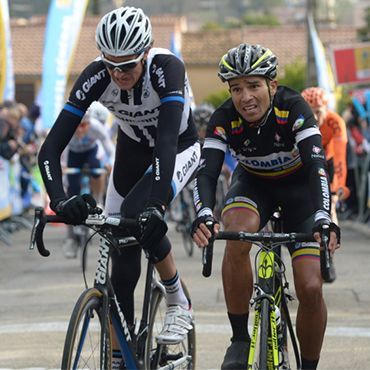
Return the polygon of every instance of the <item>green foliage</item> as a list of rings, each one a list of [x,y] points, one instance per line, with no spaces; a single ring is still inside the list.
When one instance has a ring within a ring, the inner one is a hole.
[[[230,98],[230,94],[228,90],[227,89],[223,89],[215,93],[209,94],[204,100],[204,102],[208,102],[214,105],[214,107],[218,108],[220,105],[228,99]]]
[[[207,22],[202,25],[202,30],[220,30],[224,28],[218,23],[219,22],[214,21],[210,22]]]
[[[247,25],[261,25],[276,26],[280,26],[281,24],[277,16],[268,14],[260,15],[249,15],[251,14],[247,15],[242,18],[243,22]]]
[[[362,42],[366,42],[370,41],[370,7],[367,7],[365,10],[365,14],[364,19],[367,25],[357,30],[357,34]]]
[[[270,9],[271,9],[284,6],[284,0],[251,0],[249,1],[249,5],[248,7],[249,11],[261,11],[266,14],[268,14]]]
[[[300,92],[305,88],[306,69],[307,67],[306,63],[302,59],[298,57],[294,62],[290,64],[285,66],[285,77],[281,78],[280,79],[278,75],[278,81],[280,85],[285,85],[290,87]]]

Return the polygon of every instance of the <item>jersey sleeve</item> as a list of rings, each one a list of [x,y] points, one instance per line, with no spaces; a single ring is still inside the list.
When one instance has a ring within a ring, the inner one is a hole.
[[[185,100],[184,87],[185,89],[185,67],[181,60],[170,54],[159,54],[153,58],[151,68],[151,78],[153,86],[160,99],[160,110],[158,118],[157,135],[153,157],[153,162],[151,198],[160,200],[164,203],[168,202],[172,178],[176,159],[178,139]]]
[[[40,150],[38,158],[38,162],[45,186],[51,200],[66,197],[62,183],[61,158],[62,153],[68,144],[86,111],[92,102],[99,99],[98,98],[107,85],[109,76],[102,62],[94,61],[82,72],[71,91],[69,98],[56,120],[44,142]]]
[[[323,218],[330,220],[331,200],[330,185],[327,164],[322,144],[320,135],[312,135],[298,142],[298,146],[301,156],[304,168],[308,175],[310,186],[312,200],[315,212],[315,220]]]
[[[206,134],[201,156],[200,165],[195,181],[194,188],[194,204],[198,217],[208,215],[212,215],[215,204],[215,198],[217,182],[224,160],[227,147],[227,139],[226,130],[222,123],[229,122],[220,112],[216,111],[211,118],[207,126]]]
[[[331,199],[330,186],[327,163],[322,143],[321,135],[312,112],[307,102],[300,98],[292,107],[289,125],[293,134],[301,156],[303,167],[308,175],[310,186],[312,200],[315,212],[315,220],[325,218],[330,220]]]

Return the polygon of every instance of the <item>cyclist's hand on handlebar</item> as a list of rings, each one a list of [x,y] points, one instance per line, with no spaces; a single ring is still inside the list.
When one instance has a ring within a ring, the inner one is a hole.
[[[146,205],[145,211],[137,216],[137,225],[141,236],[139,242],[143,249],[150,252],[161,240],[165,235],[168,229],[168,227],[164,218],[165,208],[165,204],[158,200],[154,199],[149,199]]]
[[[203,216],[199,217],[193,222],[191,231],[194,243],[200,248],[206,247],[209,243],[209,239],[214,235],[218,233],[221,227],[218,221],[214,217],[209,215],[210,216]],[[206,225],[209,224],[210,228]]]
[[[96,208],[96,202],[92,195],[88,194],[74,196],[68,199],[59,199],[53,200],[50,204],[51,209],[58,215],[67,217],[69,221],[68,224],[76,225],[80,224],[87,219],[88,215],[88,207]]]
[[[320,219],[315,222],[315,223],[312,229],[312,232],[316,241],[320,244],[322,240],[321,241],[322,226],[325,224],[329,226],[330,237],[328,246],[330,251],[330,253],[331,257],[334,253],[334,251],[340,247],[341,232],[339,227],[334,223],[328,221],[328,220],[324,219]],[[322,247],[319,248],[322,249]]]

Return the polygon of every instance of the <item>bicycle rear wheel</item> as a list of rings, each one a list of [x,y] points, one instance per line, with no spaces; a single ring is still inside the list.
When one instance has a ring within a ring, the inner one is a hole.
[[[103,316],[102,293],[94,288],[90,288],[83,293],[78,300],[72,313],[66,336],[61,367],[64,370],[81,369],[110,369],[112,364],[111,332],[108,318]]]
[[[301,370],[300,354],[297,340],[294,331],[293,325],[290,316],[289,312],[288,305],[285,295],[283,295],[283,299],[280,311],[281,311],[281,327],[278,334],[279,350],[279,368],[283,370],[291,370],[290,362],[294,362],[292,356],[294,355],[295,362],[297,370]],[[288,350],[290,347],[292,351]],[[292,361],[288,358],[291,357]]]
[[[183,359],[184,361],[179,367],[179,369],[195,370],[195,364],[196,342],[195,331],[195,324],[193,321],[193,329],[188,334],[185,340],[175,345],[161,345],[157,344],[155,338],[161,331],[164,325],[165,316],[167,307],[164,294],[158,287],[153,291],[147,341],[145,351],[145,368],[153,370],[172,363],[177,360]],[[182,283],[183,288],[188,298],[189,296],[186,288],[183,282]],[[186,356],[190,356],[190,359],[186,360]]]

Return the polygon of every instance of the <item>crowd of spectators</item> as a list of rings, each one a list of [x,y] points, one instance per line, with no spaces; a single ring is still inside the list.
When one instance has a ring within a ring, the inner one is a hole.
[[[359,114],[354,105],[351,97],[348,97],[346,109],[341,114],[346,123],[348,139],[347,150],[347,185],[351,192],[349,198],[347,198],[345,204],[341,206],[343,212],[339,219],[347,219],[360,220],[364,222],[370,221],[365,217],[364,212],[370,205],[368,201],[369,188],[368,179],[370,151],[370,144],[369,111],[366,118]]]
[[[0,175],[0,180],[4,188],[4,178],[7,177],[10,196],[5,196],[3,191],[3,201],[0,200],[0,236],[5,232],[11,232],[18,227],[12,221],[16,217],[28,217],[32,214],[33,208],[41,201],[42,186],[37,177],[38,171],[36,158],[39,147],[44,137],[42,130],[37,130],[37,124],[40,120],[40,107],[36,105],[29,108],[24,104],[14,101],[4,101],[0,106]],[[350,219],[365,222],[370,221],[370,196],[368,180],[370,153],[370,138],[369,113],[365,119],[356,109],[349,96],[346,108],[341,114],[346,123],[348,139],[347,148],[347,177],[346,184],[350,191],[350,195],[342,204],[337,204],[339,220]],[[4,199],[8,200],[10,204],[4,203]]]
[[[41,194],[41,187],[37,179],[37,170],[36,157],[40,143],[42,138],[36,133],[35,126],[37,120],[40,116],[40,107],[34,105],[29,109],[25,104],[14,101],[4,101],[0,106],[0,181],[2,185],[2,189],[0,203],[0,219],[1,225],[0,234],[1,240],[9,242],[9,238],[6,234],[18,229],[20,225],[27,225],[27,212],[33,209],[35,204],[34,198]]]

